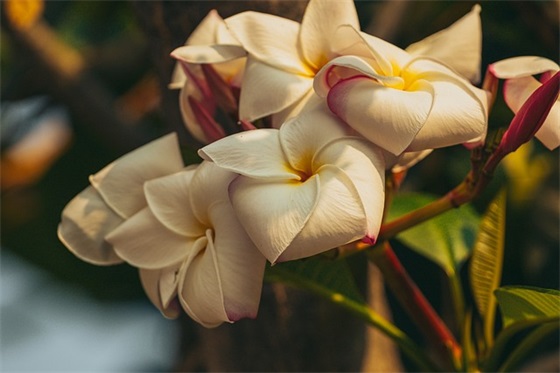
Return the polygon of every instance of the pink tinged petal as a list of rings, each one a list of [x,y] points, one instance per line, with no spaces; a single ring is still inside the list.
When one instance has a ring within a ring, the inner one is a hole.
[[[317,70],[329,60],[331,53],[330,46],[335,33],[338,26],[345,25],[350,25],[356,29],[360,29],[358,17],[354,4],[352,0],[338,0],[334,1],[312,0],[308,4],[301,25],[299,40],[303,57],[313,68]]]
[[[146,182],[144,188],[149,208],[161,224],[177,234],[189,237],[198,237],[204,234],[206,228],[202,224],[195,216],[190,203],[190,187],[192,179],[196,169],[192,168],[181,172]]]
[[[143,191],[143,185],[146,181],[180,171],[184,166],[176,134],[172,133],[151,142],[123,156],[107,166],[96,174],[90,177],[90,182],[101,195],[108,205],[123,218],[131,216],[146,206],[146,202]]]
[[[230,31],[240,42],[250,55],[261,62],[290,73],[309,76],[313,76],[313,71],[300,56],[298,49],[298,35],[300,26],[297,22],[276,16],[268,14],[249,11],[238,14],[228,18],[225,21]]]
[[[394,154],[400,154],[407,148],[424,125],[430,113],[433,99],[433,94],[430,84],[421,80],[410,87],[411,91],[404,91],[385,87],[369,78],[361,77],[355,77],[341,82],[331,89],[327,98],[330,110],[341,118],[349,125],[370,141]]]
[[[544,139],[543,143],[550,148],[555,148],[558,144],[558,134],[560,127],[558,120],[558,99],[560,87],[560,72],[558,72],[541,86],[533,77],[528,77],[511,80],[508,80],[505,89],[505,94],[509,101],[514,107],[523,102],[522,106],[518,109],[515,116],[503,137],[500,146],[507,153],[514,151],[521,145],[531,139],[540,128],[546,124],[545,131],[538,136],[551,135]],[[554,105],[557,107],[551,118],[549,114]],[[524,101],[520,101],[529,93],[531,94]]]
[[[278,130],[274,129],[257,129],[259,130],[241,132],[224,138],[208,145],[199,150],[199,154],[203,159],[211,161],[220,167],[233,172],[251,177],[269,180],[297,180],[301,178],[290,169],[286,158],[281,148],[278,135]]]
[[[147,207],[127,220],[116,229],[106,238],[113,246],[116,253],[129,264],[136,267],[146,269],[159,269],[167,267],[177,263],[184,259],[188,254],[195,240],[175,233],[164,226]]]
[[[198,220],[207,226],[212,226],[211,220],[208,214],[212,205],[221,201],[229,201],[228,187],[232,180],[239,175],[221,168],[211,162],[203,161],[198,167],[189,186],[189,204],[192,208],[194,214]]]
[[[221,127],[214,119],[213,113],[208,112],[202,104],[198,101],[192,97],[188,97],[188,103],[195,118],[204,136],[205,143],[210,143],[218,140],[226,136],[225,131]]]
[[[83,191],[71,200],[63,210],[62,215],[61,222],[58,227],[58,236],[62,243],[75,255],[82,260],[97,265],[111,265],[121,263],[124,261],[116,255],[111,245],[105,241],[105,236],[121,224],[123,219],[110,209],[94,188],[90,186]]]
[[[256,130],[258,128],[255,126],[250,121],[244,120],[240,120],[239,122],[240,128],[241,126],[242,131]]]
[[[493,63],[489,67],[489,71],[497,77],[501,79],[510,79],[529,76],[551,71],[556,71],[560,70],[560,66],[553,61],[542,57],[534,56],[524,56],[518,57],[510,58]]]
[[[188,131],[200,142],[205,144],[209,142],[194,112],[191,104],[192,100],[199,100],[203,99],[202,94],[194,86],[192,82],[188,81],[180,92],[179,101],[183,121]]]
[[[140,269],[139,271],[141,283],[146,294],[152,303],[166,318],[173,319],[177,318],[180,313],[180,308],[177,303],[173,301],[177,294],[177,272],[179,268],[171,267],[160,270],[150,270]]]
[[[180,61],[197,64],[210,64],[221,63],[237,59],[246,56],[247,52],[240,46],[236,45],[219,45],[215,44],[213,45],[190,45],[177,48],[170,53],[172,57]]]
[[[381,223],[384,206],[385,172],[385,161],[381,150],[366,140],[361,138],[348,138],[337,139],[326,146],[313,158],[314,167],[318,168],[322,165],[331,165],[340,169],[346,176],[344,180],[349,179],[353,185],[365,212],[367,224],[367,228],[366,235],[371,238],[377,237]]]
[[[352,181],[344,172],[334,165],[324,165],[315,177],[319,182],[319,196],[311,214],[303,228],[290,244],[276,261],[280,262],[309,257],[361,238],[366,234],[368,230],[366,217],[363,205]]]
[[[470,12],[447,28],[436,33],[422,40],[407,47],[406,51],[415,56],[423,56],[433,58],[445,64],[453,69],[459,74],[474,83],[478,82],[480,78],[481,51],[482,45],[482,32],[480,14],[481,8],[479,5],[475,5]]]
[[[431,81],[435,93],[433,106],[429,116],[424,125],[406,151],[419,151],[455,145],[475,140],[485,135],[487,128],[487,122],[486,111],[478,97],[474,96],[472,91],[463,89],[463,87],[452,82],[438,81]],[[483,94],[485,92],[478,90]]]
[[[203,64],[201,67],[209,87],[218,106],[223,109],[226,113],[237,116],[238,110],[237,100],[230,86],[217,72],[211,65]]]
[[[279,134],[281,147],[290,165],[293,169],[309,176],[312,172],[311,168],[314,155],[324,146],[334,140],[346,136],[348,132],[348,127],[329,111],[327,107],[323,104],[288,121],[280,129]]]
[[[389,85],[393,87],[398,86],[402,88],[404,84],[402,77],[396,77],[386,76],[378,74],[366,60],[362,58],[354,56],[341,56],[332,60],[323,67],[317,74],[314,80],[314,91],[321,97],[326,97],[330,89],[341,81],[355,77],[364,76],[372,78],[380,82],[385,85]]]
[[[295,74],[275,68],[249,57],[247,60],[246,68],[243,79],[239,105],[239,117],[244,120],[253,121],[278,112],[285,109],[298,102],[312,90],[313,81],[312,77]]]
[[[223,289],[218,266],[218,260],[216,250],[212,241],[212,230],[207,230],[206,236],[202,237],[195,243],[187,261],[181,269],[179,286],[178,289],[179,299],[184,309],[195,321],[208,328],[212,328],[217,326],[224,322],[230,322],[225,309]]]
[[[244,228],[262,254],[273,264],[305,226],[308,219],[315,207],[319,193],[319,181],[316,175],[303,182],[265,182],[240,176],[230,184],[230,196],[234,210]]]
[[[266,259],[255,246],[237,219],[229,201],[223,201],[212,205],[210,214],[214,231],[214,246],[216,250],[217,263],[224,296],[224,305],[229,320],[234,321],[244,318],[256,318],[261,294]]]

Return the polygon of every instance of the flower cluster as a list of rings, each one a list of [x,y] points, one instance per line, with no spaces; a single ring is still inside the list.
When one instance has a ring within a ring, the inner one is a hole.
[[[488,110],[494,98],[491,90],[476,88],[480,74],[481,48],[480,6],[476,7],[448,28],[403,49],[361,31],[353,0],[310,0],[301,23],[268,14],[246,11],[224,20],[212,10],[183,45],[170,54],[179,61],[169,88],[180,88],[180,106],[186,127],[205,146],[199,150],[201,165],[184,167],[176,138],[170,134],[122,157],[92,177],[90,186],[69,203],[63,213],[58,236],[77,257],[101,266],[125,262],[138,268],[144,289],[155,306],[167,317],[176,317],[180,306],[195,320],[208,328],[257,314],[266,260],[273,263],[309,257],[357,240],[373,245],[378,237],[383,215],[386,172],[405,170],[437,148],[455,145],[477,146],[486,138]],[[545,81],[559,66],[542,58],[538,67],[525,58],[522,63],[505,61],[490,66],[490,79],[507,79],[506,100],[515,112],[539,84],[531,75],[542,73]],[[550,149],[559,145],[558,105],[554,105],[553,114],[537,135]]]

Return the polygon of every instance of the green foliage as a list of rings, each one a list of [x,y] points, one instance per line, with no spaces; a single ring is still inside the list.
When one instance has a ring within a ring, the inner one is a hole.
[[[496,306],[496,299],[492,294],[499,286],[501,279],[503,260],[505,229],[505,216],[506,194],[504,189],[494,198],[482,218],[479,232],[476,238],[469,270],[469,278],[475,302],[484,324],[484,334],[487,345],[491,345],[493,341],[494,326]]]
[[[527,321],[539,321],[543,322],[555,319],[560,319],[560,291],[551,289],[545,289],[529,287],[513,286],[498,288],[495,292],[500,308],[505,328],[511,327],[515,324]]]
[[[277,264],[266,269],[265,279],[269,281],[284,282],[294,286],[315,290],[335,301],[343,297],[359,303],[365,303],[362,295],[357,287],[353,276],[348,264],[345,260],[328,260],[318,257],[311,257],[311,258]]]
[[[437,263],[450,277],[458,273],[460,267],[470,254],[480,219],[472,207],[465,205],[459,208],[449,211],[403,232],[396,237],[418,253]],[[430,195],[417,193],[408,193],[395,196],[388,215],[388,221],[426,205],[437,198]]]

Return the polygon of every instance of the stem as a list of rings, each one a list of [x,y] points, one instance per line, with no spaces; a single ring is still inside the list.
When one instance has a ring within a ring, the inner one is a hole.
[[[460,279],[457,273],[454,273],[449,277],[450,281],[450,290],[452,299],[452,303],[454,308],[455,318],[460,334],[464,333],[461,327],[465,320],[465,309],[466,311],[464,294]]]
[[[368,258],[376,264],[382,272],[394,294],[411,318],[423,333],[442,355],[448,358],[447,363],[456,369],[460,367],[461,355],[461,348],[445,324],[410,277],[387,242],[384,242],[383,246],[374,248],[367,252]]]

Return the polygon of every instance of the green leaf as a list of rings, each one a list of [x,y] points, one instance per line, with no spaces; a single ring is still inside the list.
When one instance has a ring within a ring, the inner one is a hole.
[[[476,238],[469,270],[469,277],[476,306],[483,320],[485,341],[489,347],[493,343],[493,339],[496,305],[496,299],[493,294],[500,284],[502,269],[504,248],[506,193],[503,189],[494,199],[490,204],[481,221],[479,232]]]
[[[551,323],[557,324],[560,319],[560,292],[557,290],[536,288],[532,287],[510,286],[505,286],[495,290],[495,294],[501,311],[504,327],[497,336],[495,343],[484,365],[484,371],[497,371],[500,361],[512,337],[516,335],[521,331],[530,327],[539,326]],[[536,336],[530,334],[531,338],[536,338]],[[507,360],[517,358],[512,356]]]
[[[438,264],[450,276],[455,275],[464,261],[469,257],[478,228],[479,218],[474,209],[466,204],[456,209],[448,211],[436,217],[407,230],[397,235],[398,239],[417,252]],[[389,221],[426,205],[436,199],[436,197],[424,194],[409,193],[396,195],[388,214]]]
[[[318,257],[312,257],[310,258],[282,263],[267,268],[265,276],[265,280],[284,282],[299,287],[306,288],[330,297],[335,302],[342,297],[350,299],[356,302],[365,304],[363,297],[356,285],[355,281],[348,264],[345,260],[328,260]]]
[[[505,329],[516,323],[524,321],[534,321],[543,320],[543,322],[548,321],[553,318],[560,318],[560,291],[551,289],[545,289],[529,287],[520,287],[509,286],[498,288],[495,292],[500,308]]]

